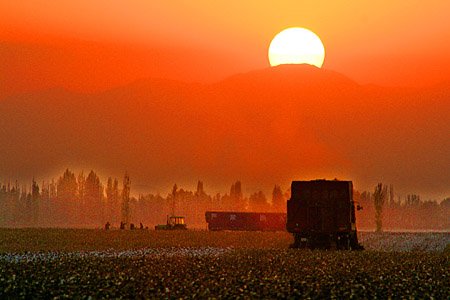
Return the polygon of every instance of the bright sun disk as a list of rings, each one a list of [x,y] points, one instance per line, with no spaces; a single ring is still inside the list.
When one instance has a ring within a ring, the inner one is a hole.
[[[270,65],[275,66],[282,64],[308,64],[316,66],[320,68],[323,64],[325,56],[325,50],[322,42],[318,36],[308,29],[297,27],[291,27],[293,28],[288,28],[282,31],[275,36],[270,44],[268,53]]]

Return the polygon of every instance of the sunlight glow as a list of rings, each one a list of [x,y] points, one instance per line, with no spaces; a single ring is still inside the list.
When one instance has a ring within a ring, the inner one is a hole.
[[[268,53],[270,65],[275,66],[282,64],[304,64],[304,63],[316,66],[320,68],[324,62],[325,54],[325,50],[322,42],[316,34],[306,28],[292,27],[294,28],[289,28],[282,31],[275,36],[270,44]]]

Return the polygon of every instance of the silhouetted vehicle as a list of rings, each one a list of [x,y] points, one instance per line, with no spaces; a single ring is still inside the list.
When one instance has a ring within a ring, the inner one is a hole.
[[[208,224],[208,230],[214,231],[227,230],[254,231],[284,231],[286,227],[286,213],[272,213],[240,212],[231,212],[211,211],[207,211],[205,214],[206,221]]]
[[[297,248],[301,248],[344,249],[361,250],[364,248],[358,243],[357,236],[355,210],[355,204],[353,200],[353,187],[351,181],[325,180],[314,180],[312,181],[293,181],[291,185],[291,197],[287,202],[287,222],[286,227],[288,232],[293,233],[294,237],[294,244],[290,247]],[[357,210],[362,209],[358,204]]]
[[[181,216],[167,216],[167,223],[164,225],[157,225],[155,226],[155,230],[187,230],[187,226],[185,223],[185,218]]]

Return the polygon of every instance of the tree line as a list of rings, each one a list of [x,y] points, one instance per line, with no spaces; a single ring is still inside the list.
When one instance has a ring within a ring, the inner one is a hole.
[[[128,225],[142,223],[148,226],[165,223],[167,215],[178,215],[185,216],[189,227],[206,228],[204,212],[209,210],[230,211],[279,212],[286,212],[286,202],[290,197],[290,190],[284,191],[279,185],[275,185],[269,198],[261,190],[246,196],[242,190],[242,184],[239,180],[232,184],[228,193],[211,195],[205,193],[203,181],[198,181],[196,191],[189,191],[174,185],[171,192],[164,196],[157,194],[147,194],[134,197],[131,192],[132,185],[130,177],[126,174],[120,179],[109,177],[105,185],[94,171],[77,174],[67,169],[57,180],[45,181],[39,184],[33,179],[30,185],[21,185],[17,182],[4,182],[0,187],[0,227],[102,227],[107,221],[115,228],[122,222]],[[402,198],[395,194],[393,186],[379,183],[372,191],[354,191],[354,200],[364,208],[357,212],[358,228],[380,231],[384,229],[429,229],[450,230],[450,198],[445,199],[440,204],[435,201],[423,201],[417,194],[410,194]]]
[[[204,185],[202,181],[198,181],[196,191],[190,191],[180,188],[175,183],[172,192],[163,197],[159,194],[148,194],[135,197],[131,195],[131,179],[126,173],[120,181],[116,178],[109,177],[105,185],[93,170],[86,175],[83,171],[77,175],[68,169],[56,180],[44,181],[39,185],[34,179],[29,186],[8,182],[3,183],[0,188],[0,227],[31,227],[35,226],[80,227],[98,227],[108,222],[114,227],[122,222],[128,225],[132,223],[151,225],[165,222],[167,215],[177,214],[185,216],[190,225],[197,227],[205,227],[205,221],[204,213],[208,210],[259,211],[267,211],[280,212],[285,211],[285,202],[289,195],[283,192],[280,186],[275,185],[270,199],[261,191],[256,192],[247,197],[243,195],[241,182],[237,181],[230,186],[230,193],[209,195],[204,191]]]
[[[379,232],[386,230],[450,230],[450,196],[439,203],[434,200],[423,200],[418,194],[408,194],[402,197],[395,194],[394,188],[393,184],[387,185],[379,182],[374,188],[373,192],[369,191],[359,192],[354,190],[354,200],[364,208],[358,212],[357,222],[358,228],[370,229],[374,229]]]

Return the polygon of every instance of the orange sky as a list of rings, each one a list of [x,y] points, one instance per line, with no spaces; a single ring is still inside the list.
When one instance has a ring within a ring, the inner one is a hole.
[[[310,170],[312,178],[352,178],[363,188],[372,188],[379,180],[404,187],[404,192],[424,191],[440,197],[448,194],[450,148],[448,134],[450,67],[450,1],[261,1],[199,0],[195,1],[139,0],[0,0],[0,115],[0,140],[6,141],[0,150],[0,177],[23,179],[50,173],[49,169],[83,166],[120,175],[126,170],[136,175],[134,183],[149,181],[167,186],[196,178],[227,185],[238,178],[247,183],[249,188],[271,187],[274,183],[287,185],[289,181]],[[281,69],[269,68],[267,52],[271,40],[279,31],[292,26],[306,27],[319,35],[325,46],[326,55],[323,70],[316,69],[319,80],[299,71],[275,78],[273,74]],[[427,87],[422,89],[402,89],[355,85],[353,81],[340,85],[329,81],[342,80],[340,73],[360,84],[370,83],[382,86]],[[149,79],[160,78],[209,84],[185,84]],[[325,88],[308,89],[309,80],[323,83]],[[117,128],[130,130],[135,133],[117,132]],[[161,172],[150,172],[155,165],[160,167]],[[35,160],[35,151],[45,156]],[[327,90],[335,84],[337,93]],[[275,141],[280,148],[269,147]],[[111,140],[118,145],[110,148]],[[173,148],[172,140],[180,144]]]
[[[317,33],[325,44],[326,56],[324,67],[343,73],[360,83],[373,83],[383,85],[424,86],[450,80],[450,23],[448,19],[449,1],[317,1],[219,1],[199,0],[193,1],[131,0],[58,0],[10,1],[0,0],[0,95],[58,85],[78,90],[97,90],[124,84],[143,77],[159,77],[190,81],[213,82],[234,74],[268,67],[267,49],[272,37],[282,29],[292,26],[306,27]]]

